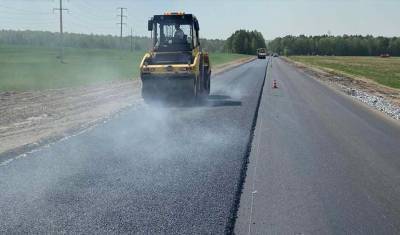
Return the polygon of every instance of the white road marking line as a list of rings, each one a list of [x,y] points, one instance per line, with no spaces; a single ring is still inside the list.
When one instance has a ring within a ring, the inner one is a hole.
[[[250,211],[248,227],[248,234],[250,235],[251,233],[251,228],[253,216],[253,211],[254,199],[255,195],[257,192],[255,182],[256,182],[257,172],[258,156],[260,152],[261,133],[260,135],[259,133],[256,148],[255,164],[254,168],[254,172],[252,180],[252,187],[251,200]],[[268,78],[268,67],[272,68],[272,60],[270,56],[267,66],[267,69],[265,77],[266,81]],[[262,129],[262,118],[260,118],[259,121],[259,125],[257,130],[261,131]],[[268,82],[267,80],[264,85],[265,87],[268,83]],[[261,105],[262,99],[260,102],[260,107]],[[262,116],[262,113],[258,114]],[[258,132],[256,133],[254,134],[258,134]]]
[[[251,234],[251,228],[253,216],[253,207],[255,194],[257,193],[256,186],[255,184],[257,175],[257,170],[258,156],[260,152],[260,149],[261,135],[258,135],[258,138],[256,148],[255,164],[254,169],[254,173],[252,179],[252,186],[251,201],[250,214],[249,219],[248,230],[248,234]],[[258,130],[262,130],[262,119],[260,119],[259,128]]]

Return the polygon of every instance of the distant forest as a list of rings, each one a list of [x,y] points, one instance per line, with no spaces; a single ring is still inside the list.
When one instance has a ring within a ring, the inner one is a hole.
[[[40,31],[30,31],[0,30],[0,45],[4,44],[9,45],[24,45],[50,47],[59,47],[60,41],[59,33]],[[109,35],[93,35],[70,33],[64,33],[64,47],[83,48],[115,49],[121,48],[120,37]],[[224,50],[225,40],[213,39],[200,39],[202,47],[211,52],[221,52]],[[151,45],[149,37],[142,37],[134,36],[132,42],[134,50],[141,50],[139,51],[147,50]],[[131,48],[131,40],[129,36],[124,36],[122,42],[122,48],[128,50]]]
[[[353,35],[333,36],[326,35],[318,36],[291,36],[279,37],[271,41],[267,45],[265,40],[260,32],[244,30],[236,30],[227,40],[211,39],[201,39],[201,45],[207,52],[222,52],[246,54],[256,54],[256,48],[267,47],[269,51],[276,52],[283,55],[326,55],[349,56],[378,56],[384,54],[388,54],[392,56],[400,56],[400,37],[380,37]],[[59,37],[59,33],[40,31],[30,31],[0,30],[0,45],[24,45],[50,47],[58,47],[60,42]],[[118,49],[121,47],[119,37],[110,35],[93,35],[70,33],[64,33],[64,47],[83,48]],[[151,43],[149,37],[144,37],[134,36],[133,39],[134,50],[144,51],[150,48]],[[128,51],[131,47],[131,41],[129,36],[124,36],[122,42],[122,48]]]
[[[301,35],[299,36],[291,36],[279,37],[271,41],[268,45],[269,50],[284,55],[326,55],[349,56],[378,56],[384,54],[388,54],[392,56],[400,56],[400,37],[378,37],[354,35],[332,36],[325,35],[321,36],[307,36]]]
[[[260,32],[256,31],[238,30],[232,34],[226,41],[224,48],[224,51],[233,53],[248,54],[255,54],[258,47],[259,48],[266,48],[266,42],[263,36]]]

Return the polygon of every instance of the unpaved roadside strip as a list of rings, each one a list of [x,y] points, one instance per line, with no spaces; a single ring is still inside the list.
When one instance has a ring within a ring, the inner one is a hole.
[[[214,68],[213,66],[212,73],[213,75],[217,75],[225,72],[235,68],[249,62],[256,60],[256,57],[252,56],[251,57],[240,59],[230,62],[215,66]]]
[[[97,124],[105,121],[116,115],[123,110],[132,106],[141,105],[142,101],[140,92],[141,84],[139,78],[127,81],[117,81],[106,83],[75,88],[52,89],[39,91],[15,92],[0,92],[0,166],[4,162],[22,154],[42,146],[81,132]],[[250,57],[223,64],[214,67],[212,72],[214,76],[256,59],[254,57]]]
[[[326,68],[319,67],[306,64],[292,60],[286,57],[280,57],[285,61],[292,64],[307,74],[316,79],[323,82],[336,90],[368,105],[369,107],[379,111],[396,120],[400,120],[400,89],[391,88],[377,83],[369,79]]]

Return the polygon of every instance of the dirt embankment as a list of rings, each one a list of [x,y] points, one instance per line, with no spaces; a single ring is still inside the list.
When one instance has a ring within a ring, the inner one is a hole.
[[[138,78],[130,81],[118,81],[110,83],[89,86],[77,88],[70,88],[23,92],[0,92],[0,163],[2,158],[8,158],[23,153],[43,144],[57,140],[93,125],[109,117],[127,107],[141,104],[141,96],[140,92],[141,84]],[[213,75],[217,74],[233,68],[254,59],[255,58],[247,58],[220,65],[213,68]]]
[[[124,82],[116,82],[100,85],[95,85],[86,87],[25,92],[6,92],[0,93],[0,100],[1,104],[0,111],[2,115],[0,117],[0,155],[11,155],[18,154],[49,141],[61,138],[83,128],[87,127],[96,122],[120,110],[125,107],[132,105],[140,98],[139,81],[126,81]]]
[[[352,75],[326,68],[319,68],[298,62],[285,57],[281,57],[286,61],[294,65],[313,77],[318,79],[354,98],[366,104],[371,107],[380,111],[395,119],[400,120],[400,90],[398,89],[388,87],[377,83],[369,79]]]

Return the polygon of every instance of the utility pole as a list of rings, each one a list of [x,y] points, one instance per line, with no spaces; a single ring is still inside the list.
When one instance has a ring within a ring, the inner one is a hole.
[[[131,27],[130,43],[131,45],[131,52],[133,52],[133,48],[134,50],[133,45],[133,28]]]
[[[133,47],[134,51],[136,47],[136,41],[134,36],[133,38]]]
[[[120,16],[120,23],[116,23],[120,25],[120,47],[122,51],[122,41],[123,29],[123,25],[125,25],[127,24],[123,22],[124,17],[128,17],[125,15],[124,14],[124,10],[128,10],[126,9],[128,8],[120,7],[116,9],[120,10],[120,14],[116,16]]]
[[[57,10],[59,11],[59,15],[60,19],[59,18],[60,30],[60,56],[59,54],[60,61],[61,63],[65,62],[63,60],[64,53],[63,40],[63,11],[67,10],[69,9],[63,8],[62,4],[62,0],[59,0],[59,8],[53,8],[53,13],[56,9]]]

